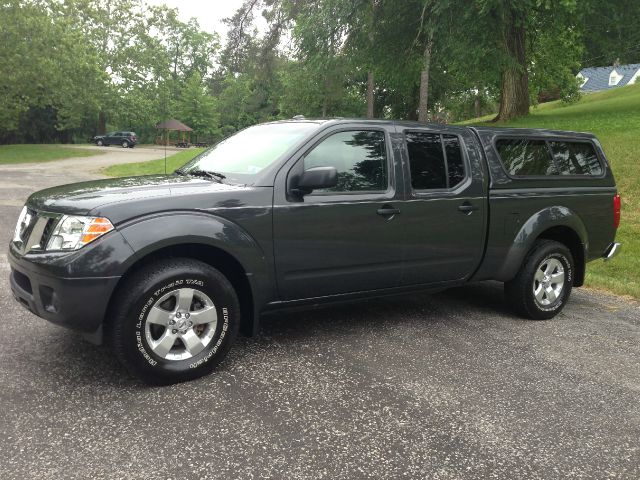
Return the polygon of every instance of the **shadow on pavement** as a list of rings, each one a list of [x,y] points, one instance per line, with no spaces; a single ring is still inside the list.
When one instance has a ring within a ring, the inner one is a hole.
[[[311,341],[322,343],[329,340],[334,341],[341,335],[352,337],[364,337],[371,334],[383,334],[387,331],[405,328],[409,330],[418,328],[428,335],[430,327],[456,321],[454,317],[462,311],[476,311],[482,314],[494,315],[496,319],[506,318],[512,322],[514,318],[503,301],[502,284],[495,282],[484,282],[451,289],[435,294],[420,292],[391,297],[378,298],[310,309],[269,314],[263,317],[260,335],[254,338],[239,337],[232,350],[233,362],[224,361],[217,370],[224,371],[239,363],[248,351],[267,347],[274,342],[283,343],[295,348],[295,344]],[[47,377],[50,382],[63,381],[68,384],[110,386],[127,389],[144,389],[149,388],[135,379],[119,364],[107,346],[97,346],[87,343],[80,335],[52,326],[54,338],[39,347],[54,350],[39,354],[56,360],[43,365],[39,372]]]

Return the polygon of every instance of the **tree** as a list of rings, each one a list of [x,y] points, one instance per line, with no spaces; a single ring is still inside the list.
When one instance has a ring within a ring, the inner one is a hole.
[[[500,104],[496,120],[507,120],[529,114],[530,98],[529,76],[532,68],[531,60],[540,45],[530,40],[531,35],[544,35],[548,31],[556,28],[558,19],[563,19],[565,28],[571,25],[571,18],[576,9],[576,0],[563,0],[556,2],[548,0],[476,0],[474,5],[477,16],[476,24],[468,26],[483,29],[484,34],[480,36],[482,43],[489,44],[492,40],[498,48],[496,56],[499,62],[500,74]],[[565,59],[564,55],[554,61],[560,62]]]
[[[479,18],[483,20],[483,28],[487,28],[488,37],[485,41],[493,40],[498,48],[498,52],[500,67],[500,99],[499,110],[496,120],[506,120],[528,114],[530,105],[527,54],[527,21],[534,13],[534,0],[475,0]]]
[[[95,98],[107,79],[97,67],[97,55],[94,49],[84,41],[84,33],[72,20],[64,15],[58,4],[35,1],[30,2],[7,0],[0,5],[0,41],[5,47],[0,50],[0,141],[18,141],[26,139],[33,141],[54,140],[57,132],[65,130],[70,131],[80,128],[85,118],[97,109]],[[37,121],[38,114],[47,118],[47,122]]]
[[[207,94],[206,89],[199,72],[194,70],[190,76],[186,81],[179,100],[177,109],[182,121],[191,127],[198,134],[206,135],[209,137],[217,136],[219,132],[217,127],[219,122],[219,116],[217,113],[213,97]]]
[[[575,16],[578,29],[583,41],[584,49],[582,60],[582,67],[611,65],[618,59],[621,64],[630,63],[640,63],[640,20],[640,2],[636,1],[604,0],[580,0]]]

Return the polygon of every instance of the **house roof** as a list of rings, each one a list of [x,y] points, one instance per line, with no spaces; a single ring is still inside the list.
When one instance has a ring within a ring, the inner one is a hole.
[[[627,85],[640,68],[640,63],[637,64],[629,64],[625,65],[600,67],[591,67],[583,69],[578,73],[589,80],[579,89],[584,92],[605,90],[622,86]],[[614,69],[618,74],[624,77],[615,85],[609,85],[610,74]]]
[[[170,119],[159,123],[156,125],[156,129],[170,130],[185,131],[193,131],[191,128],[179,121],[174,119]]]

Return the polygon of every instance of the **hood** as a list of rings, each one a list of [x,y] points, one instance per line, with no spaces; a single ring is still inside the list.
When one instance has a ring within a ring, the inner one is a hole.
[[[120,211],[128,207],[147,205],[149,213],[155,210],[169,210],[177,208],[186,208],[183,204],[172,206],[172,198],[185,199],[205,195],[213,200],[211,193],[219,192],[215,197],[218,201],[222,198],[233,198],[235,193],[245,190],[246,187],[219,183],[209,179],[172,175],[151,175],[100,180],[63,185],[39,191],[29,197],[27,204],[35,210],[76,215],[104,215],[105,210],[113,210],[116,205],[121,206]],[[194,202],[193,208],[207,208],[203,202]],[[118,218],[108,218],[117,222]],[[124,217],[119,214],[115,217]],[[153,208],[148,204],[154,204]]]

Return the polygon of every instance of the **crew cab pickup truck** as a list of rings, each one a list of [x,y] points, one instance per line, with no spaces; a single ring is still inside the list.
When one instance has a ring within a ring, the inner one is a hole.
[[[172,174],[100,180],[51,188],[32,194],[21,213],[10,248],[11,286],[17,301],[42,318],[79,331],[95,342],[109,341],[115,354],[131,372],[148,382],[162,384],[192,379],[212,371],[227,353],[240,329],[250,335],[258,333],[261,314],[280,309],[413,291],[437,290],[483,280],[504,281],[506,298],[518,315],[534,320],[550,319],[563,309],[573,288],[583,285],[587,261],[612,258],[620,249],[615,237],[620,217],[620,201],[614,179],[599,142],[591,134],[540,130],[459,127],[388,121],[294,119],[252,126],[218,143]]]

